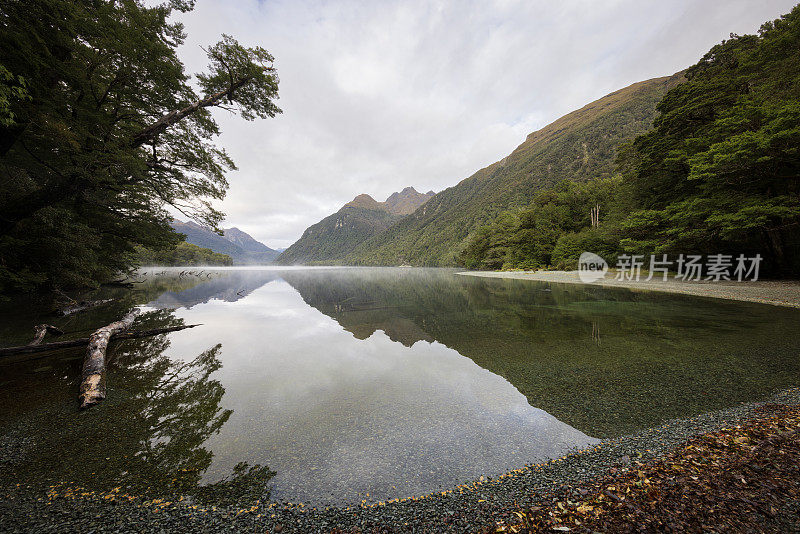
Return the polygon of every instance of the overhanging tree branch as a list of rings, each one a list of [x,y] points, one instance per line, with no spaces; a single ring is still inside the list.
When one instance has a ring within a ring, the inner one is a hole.
[[[147,143],[173,125],[202,108],[214,106],[227,95],[230,98],[235,90],[240,88],[250,82],[252,78],[243,78],[231,84],[229,89],[211,94],[202,99],[196,101],[180,110],[173,111],[165,115],[154,123],[141,131],[133,137],[132,146],[137,147]]]

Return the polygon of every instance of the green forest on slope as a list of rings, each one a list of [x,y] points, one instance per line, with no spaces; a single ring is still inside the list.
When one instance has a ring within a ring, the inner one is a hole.
[[[652,129],[619,149],[616,177],[581,186],[567,183],[540,193],[526,209],[506,212],[472,236],[460,259],[473,268],[575,268],[581,251],[593,251],[612,261],[619,254],[690,254],[762,255],[764,271],[773,276],[797,276],[800,270],[800,84],[800,8],[795,8],[789,16],[763,25],[758,35],[736,36],[716,46],[686,72],[686,82],[670,90],[656,108],[659,113]],[[600,205],[601,223],[592,228],[589,215],[591,207]]]
[[[637,83],[603,97],[533,133],[513,152],[503,160],[478,171],[472,176],[436,195],[423,206],[397,224],[359,246],[346,259],[348,263],[370,265],[390,265],[404,263],[416,265],[445,266],[461,264],[459,255],[470,235],[483,226],[492,222],[505,210],[528,206],[538,192],[565,180],[584,182],[611,177],[615,173],[614,156],[617,145],[646,131],[655,117],[655,108],[668,89],[680,83],[682,74]]]

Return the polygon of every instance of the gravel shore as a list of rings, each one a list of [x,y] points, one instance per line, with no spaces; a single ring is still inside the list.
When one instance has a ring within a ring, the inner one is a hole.
[[[669,278],[665,281],[659,279],[645,280],[646,274],[639,280],[616,280],[614,271],[609,271],[604,278],[591,284],[598,286],[635,290],[657,291],[715,298],[744,301],[791,307],[800,308],[800,281],[782,280],[745,281],[741,282],[729,281],[712,282],[708,281],[686,282]],[[555,283],[582,284],[577,271],[465,271],[457,274],[477,277],[519,279]]]
[[[101,532],[435,532],[473,532],[486,528],[507,517],[509,510],[546,501],[563,485],[589,480],[606,472],[610,467],[659,457],[691,437],[730,426],[748,418],[756,408],[768,403],[800,405],[800,389],[794,388],[777,394],[760,402],[749,403],[686,419],[671,420],[658,427],[602,442],[597,446],[578,451],[545,464],[527,466],[493,479],[476,480],[444,492],[387,503],[367,503],[357,507],[318,509],[300,504],[284,503],[257,503],[249,507],[205,508],[187,503],[115,494],[95,494],[64,486],[44,488],[22,483],[1,488],[0,524],[5,532],[63,532],[68,531]]]

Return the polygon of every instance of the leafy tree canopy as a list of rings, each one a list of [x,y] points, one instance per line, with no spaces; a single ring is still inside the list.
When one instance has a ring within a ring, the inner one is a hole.
[[[800,56],[800,10],[799,6],[780,19],[763,24],[758,35],[735,36],[714,47],[695,65],[687,71],[687,82],[672,89],[658,106],[659,115],[651,131],[639,137],[620,154],[619,162],[625,177],[626,189],[637,209],[622,223],[626,236],[623,244],[629,251],[715,253],[759,252],[768,258],[776,272],[800,271],[800,257],[792,259],[790,248],[797,250],[800,244],[796,238],[800,222]]]
[[[247,48],[228,35],[206,49],[210,63],[207,71],[192,79],[175,53],[186,37],[176,13],[191,10],[194,2],[178,1],[155,5],[139,0],[0,0],[0,290],[43,285],[76,285],[93,283],[131,265],[137,244],[150,249],[172,246],[180,239],[169,228],[168,205],[197,222],[215,227],[223,217],[210,203],[224,197],[228,186],[224,172],[236,168],[226,152],[212,142],[220,131],[209,110],[217,106],[249,119],[273,117],[282,111],[276,106],[278,79],[271,55],[261,47]]]
[[[610,257],[618,250],[618,240],[615,224],[606,221],[602,228],[593,228],[590,212],[597,208],[604,219],[615,220],[617,206],[615,199],[619,191],[620,177],[613,177],[584,183],[565,181],[556,187],[539,192],[527,209],[507,211],[498,216],[493,223],[482,228],[469,240],[460,257],[461,261],[469,268],[494,269],[536,269],[554,266],[561,268],[574,268],[581,252],[588,250]]]

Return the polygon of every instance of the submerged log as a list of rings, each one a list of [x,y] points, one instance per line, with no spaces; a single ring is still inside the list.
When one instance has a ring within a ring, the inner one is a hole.
[[[138,280],[140,281],[125,279],[123,280],[114,280],[102,283],[101,282],[101,286],[112,287],[120,287],[129,289],[134,287],[134,284],[140,284],[145,282],[145,280]]]
[[[105,381],[106,367],[106,350],[112,335],[126,331],[132,324],[139,310],[134,309],[118,321],[109,324],[97,330],[90,336],[85,359],[83,364],[82,379],[79,396],[81,410],[96,404],[105,399],[106,393]]]
[[[102,299],[104,300],[81,301],[57,310],[56,311],[56,315],[61,316],[67,316],[108,303],[113,301],[113,299]]]
[[[62,330],[54,326],[45,324],[40,324],[35,327],[35,335],[33,340],[28,346],[35,346],[39,345],[44,338],[47,333],[55,336],[59,336],[65,334]]]
[[[0,348],[0,357],[14,355],[39,353],[59,350],[76,347],[86,346],[89,342],[90,338],[78,338],[80,339],[69,340],[36,345],[30,345]],[[142,331],[124,332],[115,334],[111,336],[111,341],[148,337],[200,326],[198,324],[159,328]],[[0,362],[5,361],[0,358]]]

